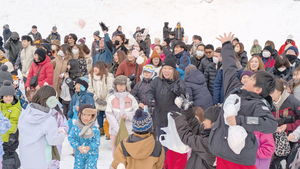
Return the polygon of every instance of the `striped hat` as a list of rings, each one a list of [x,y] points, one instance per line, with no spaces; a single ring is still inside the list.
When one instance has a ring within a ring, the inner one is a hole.
[[[135,114],[133,118],[132,124],[133,128],[133,132],[138,133],[136,134],[143,133],[147,133],[151,131],[152,131],[152,119],[149,113],[146,112],[141,109],[138,109],[135,113]]]

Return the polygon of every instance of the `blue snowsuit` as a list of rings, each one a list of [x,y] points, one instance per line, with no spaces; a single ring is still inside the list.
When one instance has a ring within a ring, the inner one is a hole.
[[[75,150],[75,156],[74,169],[97,169],[97,162],[99,154],[98,153],[98,148],[100,145],[100,133],[98,128],[94,126],[92,129],[94,136],[90,138],[85,139],[79,136],[79,133],[82,131],[75,125],[74,125],[71,130],[69,134],[68,139],[71,145]],[[78,147],[83,145],[91,147],[90,148],[90,150],[85,154],[81,154],[79,150],[78,151]]]

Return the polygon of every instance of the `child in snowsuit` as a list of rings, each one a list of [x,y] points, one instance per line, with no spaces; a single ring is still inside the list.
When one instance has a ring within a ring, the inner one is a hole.
[[[15,165],[20,162],[17,153],[15,152],[18,147],[19,143],[18,136],[19,135],[18,128],[18,123],[19,117],[21,113],[21,107],[20,102],[17,96],[16,95],[15,89],[12,85],[11,81],[7,80],[6,79],[0,89],[0,100],[1,98],[0,107],[0,111],[2,111],[3,116],[4,116],[11,121],[12,126],[5,134],[1,134],[2,141],[5,143],[3,143],[4,153],[3,158],[3,162],[4,164],[6,160],[9,161],[13,158],[17,161],[16,162],[15,164],[8,164],[14,166]]]
[[[93,93],[87,92],[89,81],[88,79],[84,77],[81,77],[76,79],[75,89],[75,93],[72,97],[70,104],[70,108],[68,112],[68,119],[70,119],[68,123],[69,123],[69,131],[70,133],[71,129],[75,122],[78,118],[78,111],[80,106],[84,104],[92,104],[94,107],[94,104]]]
[[[152,126],[153,122],[150,114],[146,112],[139,108],[135,113],[132,122],[133,133],[122,141],[120,143],[115,153],[114,161],[112,163],[110,169],[117,169],[117,166],[121,163],[125,164],[126,169],[141,169],[139,168],[148,169],[160,169],[163,167],[165,155],[164,150],[160,142],[154,140],[153,135],[149,132],[152,130]]]
[[[123,75],[119,75],[114,81],[114,85],[115,85],[116,92],[110,96],[109,97],[107,102],[106,113],[107,118],[109,123],[109,131],[113,157],[116,149],[116,147],[114,144],[118,131],[120,127],[120,122],[122,118],[125,119],[125,123],[127,130],[129,134],[132,134],[132,120],[135,112],[138,108],[138,104],[134,97],[128,92],[126,90],[127,77]]]
[[[98,153],[98,148],[100,145],[100,134],[99,130],[95,125],[97,115],[97,111],[92,104],[82,104],[79,109],[78,119],[76,120],[75,124],[71,130],[68,139],[71,145],[75,150],[75,156],[74,169],[96,169],[97,167],[97,162],[99,154]]]
[[[0,133],[3,134],[4,134],[11,128],[11,124],[9,120],[0,113]],[[2,143],[3,143],[1,139],[1,135],[0,137],[0,168],[2,169],[2,155],[4,154],[3,149]]]

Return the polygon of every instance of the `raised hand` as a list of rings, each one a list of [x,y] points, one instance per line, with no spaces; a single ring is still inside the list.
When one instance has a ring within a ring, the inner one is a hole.
[[[231,41],[233,39],[234,35],[234,33],[233,35],[231,31],[228,35],[227,37],[226,33],[224,33],[224,37],[220,35],[218,35],[220,36],[215,38],[219,40],[220,41],[221,41],[222,44],[228,41]]]

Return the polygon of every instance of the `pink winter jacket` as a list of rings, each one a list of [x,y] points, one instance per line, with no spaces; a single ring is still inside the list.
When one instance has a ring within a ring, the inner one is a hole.
[[[254,131],[254,133],[257,139],[258,145],[257,156],[255,166],[256,164],[257,169],[268,169],[270,165],[271,159],[272,156],[275,151],[275,143],[272,134],[265,134],[258,132]]]

